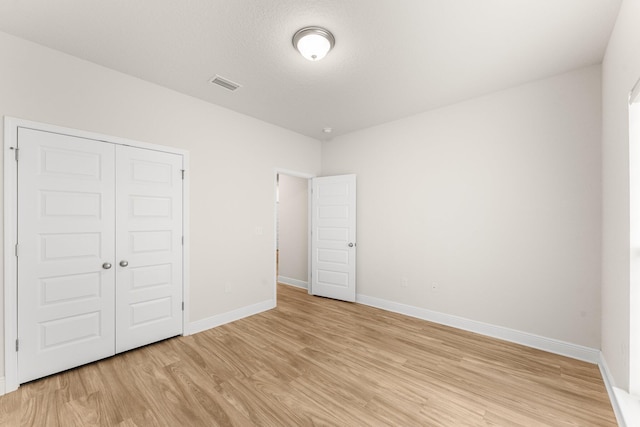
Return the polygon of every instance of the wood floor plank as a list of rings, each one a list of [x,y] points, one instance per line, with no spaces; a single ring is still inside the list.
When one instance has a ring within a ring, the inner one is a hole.
[[[0,426],[49,426],[53,427],[96,426],[143,427],[152,426],[388,426],[616,426],[616,422],[598,367],[588,363],[365,306],[309,296],[304,290],[278,285],[278,308],[191,336],[171,339],[23,385],[16,392],[0,397]]]

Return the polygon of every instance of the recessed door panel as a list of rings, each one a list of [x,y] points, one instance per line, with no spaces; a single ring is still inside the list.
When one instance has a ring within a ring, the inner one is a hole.
[[[40,259],[44,262],[49,261],[56,261],[68,259],[78,260],[85,259],[89,259],[100,260],[102,255],[102,232],[76,232],[72,233],[39,234],[42,258]]]
[[[348,287],[349,281],[348,273],[344,273],[333,271],[318,269],[318,276],[317,280],[320,285],[329,286],[339,287],[344,288]]]
[[[131,217],[136,218],[143,218],[147,217],[158,218],[170,218],[172,211],[172,199],[168,197],[147,197],[132,195],[130,199],[131,213]]]
[[[336,200],[333,198],[338,198],[338,202],[349,196],[350,190],[350,183],[346,182],[331,182],[331,177],[320,177],[321,182],[317,190],[317,196],[324,201],[333,202]],[[326,180],[322,179],[323,178],[330,178]]]
[[[317,250],[317,262],[324,263],[331,263],[345,265],[349,265],[349,251],[347,250],[321,249]]]
[[[341,220],[348,219],[349,215],[349,211],[348,206],[340,205],[332,205],[328,206],[320,206],[318,209],[318,219],[329,220],[334,219]]]
[[[159,321],[170,320],[173,314],[172,309],[173,305],[170,297],[164,297],[151,300],[130,304],[131,316],[131,328],[135,328]]]
[[[163,184],[171,187],[174,183],[175,177],[175,170],[174,166],[171,162],[155,161],[150,161],[140,158],[131,159],[129,164],[131,174],[129,179],[131,183],[146,185],[149,184]]]
[[[69,315],[63,318],[55,319],[40,323],[40,327],[42,344],[42,349],[47,350],[68,348],[72,349],[76,344],[97,341],[101,340],[101,326],[100,311],[88,313],[83,313],[75,315]]]
[[[77,218],[99,218],[102,210],[101,197],[100,193],[87,193],[56,191],[41,191],[41,205],[43,217],[59,217],[63,216]]]
[[[317,229],[317,239],[322,242],[326,242],[328,244],[331,242],[347,243],[349,240],[349,236],[350,230],[346,227],[340,228],[336,227],[320,226]]]
[[[170,286],[173,279],[172,268],[172,264],[164,264],[160,265],[152,265],[140,267],[130,267],[128,271],[130,275],[131,290],[138,290],[151,287],[166,286]]]
[[[111,165],[105,165],[103,161],[103,155],[82,150],[70,149],[62,148],[56,144],[56,141],[52,141],[51,145],[42,145],[39,150],[40,164],[40,174],[44,177],[55,177],[80,179],[94,181],[102,181],[102,171],[105,166],[110,169]],[[62,138],[82,143],[83,139],[62,135],[58,135]]]
[[[131,253],[164,252],[171,251],[173,239],[172,238],[172,230],[146,230],[142,231],[133,231],[129,232],[130,250]]]
[[[100,273],[95,272],[85,274],[67,275],[59,277],[47,277],[40,280],[41,287],[40,292],[41,298],[41,305],[47,305],[64,304],[74,301],[83,301],[100,298],[101,292],[101,277]]]
[[[19,127],[18,138],[20,157],[18,172],[18,229],[19,243],[18,270],[18,336],[20,347],[18,354],[18,381],[24,382],[109,356],[114,354],[114,331],[115,271],[102,268],[104,262],[113,262],[115,225],[114,198],[114,145],[96,141]]]

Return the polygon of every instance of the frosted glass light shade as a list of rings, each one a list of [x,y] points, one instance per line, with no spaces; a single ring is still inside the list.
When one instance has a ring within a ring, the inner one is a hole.
[[[293,38],[293,45],[306,59],[316,61],[325,57],[328,52],[332,49],[335,43],[335,40],[333,36],[328,30],[318,27],[306,27],[296,32]]]
[[[298,41],[297,48],[304,57],[310,60],[320,60],[327,54],[330,49],[330,44],[328,40],[320,35],[310,34],[303,37]]]

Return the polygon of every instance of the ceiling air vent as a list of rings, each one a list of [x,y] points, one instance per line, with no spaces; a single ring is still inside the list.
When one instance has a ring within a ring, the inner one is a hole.
[[[217,75],[211,79],[210,82],[211,83],[218,85],[228,90],[233,91],[234,91],[240,87],[241,87],[241,85],[224,78]]]

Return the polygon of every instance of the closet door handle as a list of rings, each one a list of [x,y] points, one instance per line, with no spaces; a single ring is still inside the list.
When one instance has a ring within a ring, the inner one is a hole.
[[[128,265],[128,261],[124,260],[120,261],[119,265],[122,267],[127,267]]]
[[[105,269],[110,269],[112,266],[113,265],[107,262],[105,262],[104,264],[103,262],[102,268]]]

